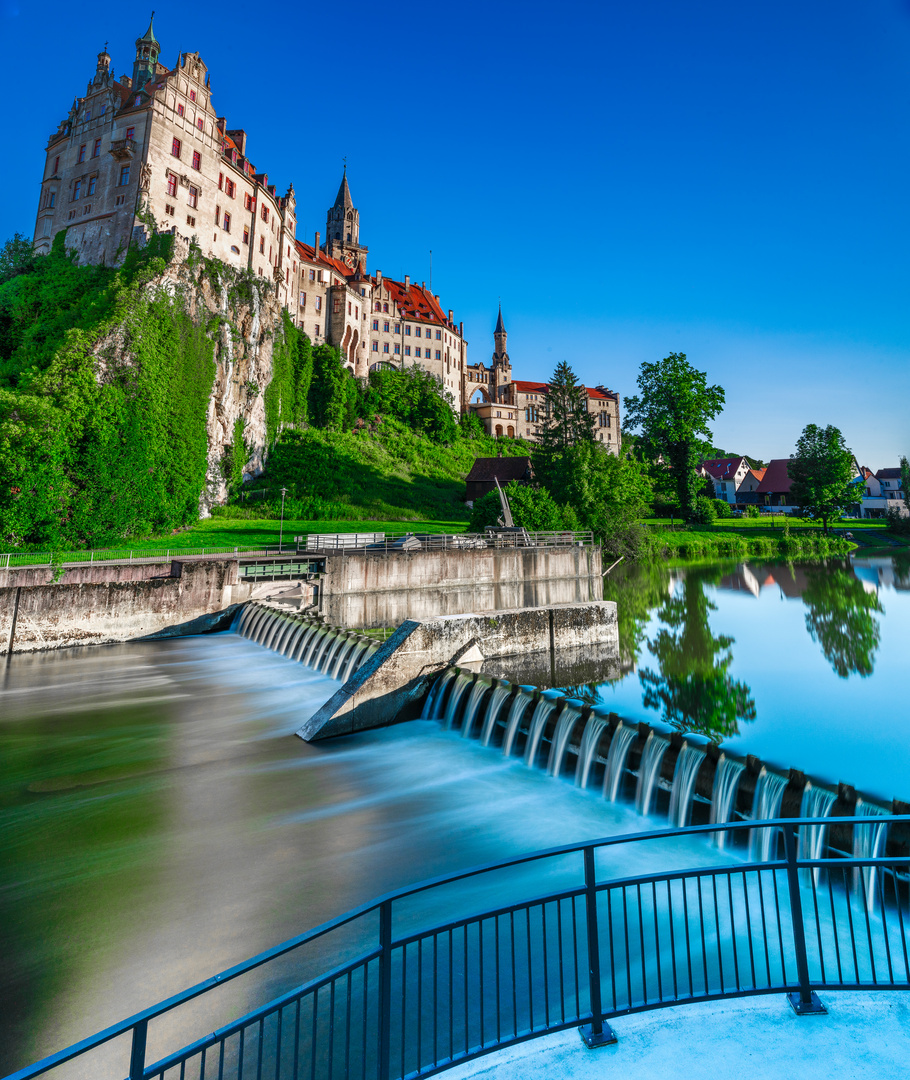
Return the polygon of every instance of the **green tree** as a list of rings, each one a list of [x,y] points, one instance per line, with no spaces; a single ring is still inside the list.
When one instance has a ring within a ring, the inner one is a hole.
[[[723,635],[714,637],[707,616],[717,607],[705,596],[704,585],[713,573],[688,571],[680,591],[665,601],[657,615],[665,625],[648,645],[661,670],[643,669],[639,676],[644,691],[643,702],[646,707],[662,708],[662,718],[676,729],[705,735],[717,743],[739,733],[739,721],[753,721],[757,714],[749,686],[731,678],[728,672],[732,659],[731,647],[735,639]]]
[[[546,489],[512,481],[504,487],[515,525],[534,531],[555,531],[578,528],[578,517],[570,506],[558,504]],[[498,492],[494,490],[483,496],[475,502],[468,531],[482,533],[485,527],[497,525],[502,517],[502,507]]]
[[[572,369],[566,361],[560,361],[548,383],[547,404],[548,415],[543,426],[539,444],[541,456],[545,457],[560,453],[579,444],[595,442],[595,416],[587,410],[587,390],[577,379]]]
[[[663,457],[673,479],[681,513],[688,519],[692,518],[700,481],[695,471],[710,435],[707,424],[722,411],[725,400],[724,389],[718,385],[708,386],[705,373],[697,371],[688,362],[684,353],[672,353],[658,363],[643,363],[637,382],[639,393],[625,399],[625,424],[629,429],[640,428],[645,449],[652,461]]]
[[[795,504],[811,517],[821,519],[824,532],[828,533],[828,523],[831,518],[839,515],[858,500],[853,482],[857,478],[853,453],[846,445],[840,430],[832,425],[823,428],[810,423],[803,431],[788,464],[788,473],[791,480],[790,494]]]
[[[369,418],[377,416],[392,416],[413,430],[424,434],[435,442],[451,443],[457,435],[458,427],[451,399],[439,378],[415,365],[402,369],[391,367],[371,371],[366,385],[361,392],[360,413]]]
[[[903,500],[906,508],[910,513],[910,462],[905,454],[900,459],[901,484],[903,492]]]
[[[806,627],[813,640],[817,642],[837,675],[843,679],[854,673],[866,678],[873,673],[875,654],[880,642],[880,625],[874,614],[883,610],[877,594],[866,591],[862,584],[851,571],[842,568],[832,569],[826,568],[809,571],[809,582],[802,598],[807,608]]]
[[[317,427],[335,431],[343,431],[349,424],[357,394],[356,384],[342,364],[339,351],[331,345],[323,344],[312,350],[312,380],[309,388],[308,403],[310,420]]]
[[[0,249],[0,284],[18,275],[28,273],[34,268],[37,257],[34,252],[32,241],[22,234],[16,232]]]

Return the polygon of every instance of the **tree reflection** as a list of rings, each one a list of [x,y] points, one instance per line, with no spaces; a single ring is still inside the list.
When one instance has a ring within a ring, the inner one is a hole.
[[[680,593],[666,600],[657,615],[665,625],[649,643],[651,653],[660,666],[660,673],[647,669],[641,671],[639,677],[644,690],[643,702],[646,707],[662,709],[662,720],[681,731],[703,734],[717,743],[738,733],[740,720],[751,721],[755,719],[756,711],[749,686],[730,677],[728,671],[732,658],[733,637],[712,635],[707,616],[717,607],[705,596],[704,585],[708,574],[689,571],[684,579]]]
[[[807,607],[806,624],[810,636],[821,646],[823,653],[837,675],[844,679],[855,673],[865,678],[873,674],[875,653],[880,642],[880,625],[872,613],[884,611],[876,593],[867,591],[850,570],[828,568],[810,570],[808,584],[803,594],[803,600]]]

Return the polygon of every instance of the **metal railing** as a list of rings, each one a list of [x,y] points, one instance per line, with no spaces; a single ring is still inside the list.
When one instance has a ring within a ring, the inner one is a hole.
[[[358,551],[393,553],[397,552],[451,550],[552,547],[592,546],[595,542],[593,532],[585,530],[533,531],[517,528],[508,530],[490,530],[483,534],[474,533],[446,534],[408,533],[401,535],[369,534],[312,534],[294,538],[300,552],[311,553],[347,552]]]
[[[796,838],[798,827],[832,822],[832,818],[744,822],[626,835],[520,856],[390,893],[153,1006],[7,1078],[27,1080],[102,1047],[119,1036],[130,1036],[129,1080],[199,1077],[329,1080],[379,1080],[430,1075],[452,1065],[548,1032],[580,1025],[589,1046],[613,1040],[608,1018],[687,1002],[784,992],[797,1012],[820,1011],[816,989],[910,989],[908,857],[799,859]],[[604,874],[620,845],[658,844],[662,866],[673,856],[667,837],[774,829],[774,861],[692,867],[611,879]],[[147,1065],[150,1037],[160,1053],[172,1010],[281,960],[293,959],[290,987],[232,1022],[214,1029],[195,1017],[205,1035]],[[128,1064],[107,1073],[92,1069],[92,1076],[122,1076]],[[876,824],[910,821],[910,815],[874,819]],[[836,820],[869,827],[868,816]]]

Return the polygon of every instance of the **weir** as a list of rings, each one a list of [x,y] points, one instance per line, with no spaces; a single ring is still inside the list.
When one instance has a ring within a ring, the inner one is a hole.
[[[860,861],[910,852],[910,831],[904,825],[897,834],[889,830],[888,809],[856,796],[844,784],[835,792],[793,770],[784,775],[751,756],[741,761],[700,737],[661,732],[644,723],[631,724],[600,706],[591,706],[553,690],[540,690],[453,666],[436,683],[423,711],[424,718],[444,720],[445,726],[499,750],[504,756],[544,770],[552,777],[570,776],[577,787],[600,791],[606,802],[633,801],[639,815],[667,815],[671,826],[741,823],[791,817],[812,819],[799,827],[797,835],[799,857],[808,861],[851,856]],[[780,830],[762,827],[713,834],[718,848],[735,842],[751,862],[771,862],[779,856]],[[855,869],[852,890],[872,907],[880,891],[874,864]],[[838,819],[854,814],[870,819],[868,824],[842,825]],[[816,869],[813,883],[820,884]]]

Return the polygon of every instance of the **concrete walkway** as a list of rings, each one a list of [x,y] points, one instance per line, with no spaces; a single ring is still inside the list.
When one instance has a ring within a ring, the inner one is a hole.
[[[585,1048],[576,1029],[533,1040],[446,1071],[446,1079],[527,1080],[531,1078],[577,1080],[703,1080],[765,1078],[798,1080],[897,1080],[910,1075],[910,991],[821,993],[828,1015],[797,1017],[783,996],[768,996],[682,1006],[618,1018],[612,1025],[619,1042],[591,1051]]]

